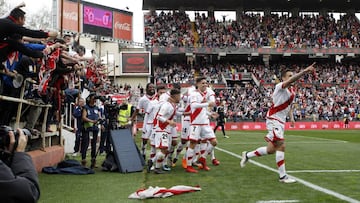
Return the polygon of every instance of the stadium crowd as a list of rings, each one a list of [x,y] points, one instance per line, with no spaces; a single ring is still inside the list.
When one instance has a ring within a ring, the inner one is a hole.
[[[360,24],[355,15],[342,15],[338,21],[331,15],[326,16],[316,15],[304,15],[296,17],[290,17],[287,15],[280,16],[276,14],[261,16],[258,14],[241,14],[239,20],[235,21],[221,21],[217,20],[213,17],[208,17],[203,14],[195,13],[195,19],[192,23],[186,13],[182,12],[162,12],[158,14],[155,12],[151,12],[145,18],[145,42],[152,46],[196,47],[226,47],[249,48],[257,48],[265,46],[270,46],[274,48],[305,48],[309,47],[314,48],[356,48],[360,46],[359,37],[359,32]]]
[[[217,99],[219,101],[223,100],[227,102],[227,116],[228,120],[237,122],[246,120],[257,121],[261,121],[265,119],[266,112],[271,105],[271,97],[274,84],[279,76],[279,71],[285,67],[292,67],[295,72],[299,71],[306,64],[272,64],[268,67],[262,64],[257,63],[229,64],[208,64],[203,67],[192,66],[188,64],[171,63],[155,67],[155,80],[157,84],[164,83],[172,83],[193,84],[195,75],[205,75],[210,84],[227,84],[227,88],[223,89],[216,89]],[[294,109],[295,119],[300,120],[340,120],[349,115],[351,120],[360,120],[360,105],[359,103],[360,93],[358,85],[360,80],[359,64],[323,63],[317,65],[317,71],[316,75],[307,75],[300,79],[297,86],[299,93],[295,100]],[[258,86],[254,82],[246,84],[239,83],[234,85],[229,85],[233,79],[232,75],[246,72],[252,73],[260,81]]]

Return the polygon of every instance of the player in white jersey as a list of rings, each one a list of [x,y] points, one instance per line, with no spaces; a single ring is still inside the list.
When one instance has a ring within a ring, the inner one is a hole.
[[[173,165],[176,163],[183,148],[187,145],[188,141],[189,132],[190,124],[190,118],[191,110],[190,103],[189,101],[191,92],[195,90],[195,86],[190,86],[192,87],[189,87],[186,93],[182,97],[183,103],[184,101],[184,110],[182,122],[181,140],[179,143],[177,147],[175,159],[174,157],[173,161]],[[184,155],[183,163],[183,167],[186,168],[186,162],[185,158],[186,158]],[[185,160],[185,164],[184,162]]]
[[[275,157],[278,168],[279,176],[279,181],[285,183],[292,183],[296,182],[296,180],[288,176],[285,169],[285,161],[284,157],[285,152],[284,133],[285,124],[286,120],[286,116],[289,114],[292,125],[294,121],[293,116],[291,112],[291,104],[295,96],[295,92],[291,86],[292,83],[296,81],[302,76],[307,73],[314,73],[315,69],[314,67],[315,63],[312,64],[300,72],[294,75],[290,69],[286,69],[281,72],[282,81],[276,85],[272,96],[273,104],[270,108],[267,113],[266,121],[266,125],[269,133],[265,136],[265,140],[268,142],[267,146],[260,147],[253,151],[248,152],[244,151],[242,154],[242,158],[240,162],[240,166],[244,167],[249,158],[262,156],[270,154],[276,153]]]
[[[201,77],[196,79],[197,90],[191,93],[190,97],[191,113],[191,122],[189,139],[190,143],[186,153],[187,161],[187,166],[186,171],[191,173],[195,173],[199,172],[192,167],[192,160],[194,157],[195,153],[194,149],[199,140],[201,141],[200,146],[200,150],[201,156],[198,161],[202,164],[204,170],[210,170],[206,163],[206,159],[207,155],[211,153],[213,149],[217,144],[216,137],[210,125],[209,116],[216,118],[217,113],[208,110],[215,106],[215,96],[214,92],[210,89],[208,89],[208,84],[205,77]],[[211,144],[207,144],[209,140]]]
[[[174,166],[172,162],[173,162],[172,158],[173,152],[174,154],[174,149],[177,145],[178,136],[177,133],[176,126],[172,127],[171,127],[170,131],[171,131],[169,135],[171,136],[171,145],[169,149],[168,148],[169,153],[166,156],[167,159],[168,157],[169,163],[173,166]],[[160,96],[159,101],[162,102],[168,101],[168,100],[170,97],[170,91],[168,91]],[[181,88],[180,84],[176,83],[173,83],[172,85],[172,89],[176,89],[181,90]],[[163,169],[166,170],[171,170],[167,164],[165,164]],[[177,108],[178,113],[180,116],[180,112],[182,109]]]
[[[166,159],[166,155],[170,146],[171,138],[170,139],[171,127],[176,127],[176,122],[173,120],[176,114],[176,109],[177,109],[176,105],[180,102],[180,90],[176,89],[172,89],[170,92],[170,98],[161,105],[159,110],[155,117],[154,122],[155,141],[155,145],[157,150],[154,162],[155,164],[155,168],[154,172],[158,174],[163,173],[160,167],[163,165],[163,161]],[[148,166],[149,168],[152,166]]]
[[[150,161],[151,163],[153,158],[154,159],[156,151],[155,144],[155,140],[153,131],[154,123],[153,125],[155,116],[159,109],[161,104],[159,101],[159,98],[166,90],[165,86],[162,85],[156,86],[157,92],[153,100],[151,100],[145,112],[145,116],[144,120],[147,120],[147,122],[145,126],[146,132],[146,137],[149,137],[151,149],[150,152],[150,157],[148,160],[148,165],[148,166],[153,165],[151,164],[153,163],[149,164]],[[151,167],[147,169],[149,173]]]
[[[136,109],[131,118],[131,121],[134,122],[137,115],[140,111],[144,111],[146,110],[148,105],[153,98],[155,94],[155,88],[154,84],[150,83],[149,82],[146,86],[146,94],[140,98]],[[144,159],[145,161],[146,156],[146,152],[145,152],[147,144],[149,137],[147,133],[146,132],[146,126],[147,120],[144,119],[142,129],[142,139],[141,152]]]

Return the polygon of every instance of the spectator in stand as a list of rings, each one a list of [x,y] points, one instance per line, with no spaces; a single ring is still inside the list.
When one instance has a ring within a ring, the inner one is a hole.
[[[43,57],[43,53],[39,51],[34,51],[24,46],[24,44],[13,38],[15,34],[37,38],[41,38],[56,37],[58,32],[47,32],[32,30],[27,29],[23,26],[25,22],[25,12],[19,8],[16,8],[11,11],[9,17],[0,19],[0,57],[0,61],[3,62],[7,59],[8,54],[14,51],[19,51],[24,54],[30,57],[39,58]]]

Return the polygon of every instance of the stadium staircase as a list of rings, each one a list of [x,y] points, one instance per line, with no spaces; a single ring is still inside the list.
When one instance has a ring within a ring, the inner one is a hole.
[[[199,35],[198,35],[196,27],[195,22],[191,22],[191,26],[192,34],[194,38],[194,47],[198,47]]]

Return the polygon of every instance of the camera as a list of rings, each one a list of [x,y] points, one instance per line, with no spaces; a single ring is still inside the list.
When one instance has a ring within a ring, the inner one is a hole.
[[[10,131],[14,131],[15,140],[15,144],[14,149],[16,149],[19,137],[19,133],[18,132],[13,130],[11,127],[3,125],[4,126],[0,126],[0,150],[4,150],[6,148],[10,145],[10,140],[9,133]],[[24,133],[25,136],[31,137],[31,132],[27,129],[21,129]]]

